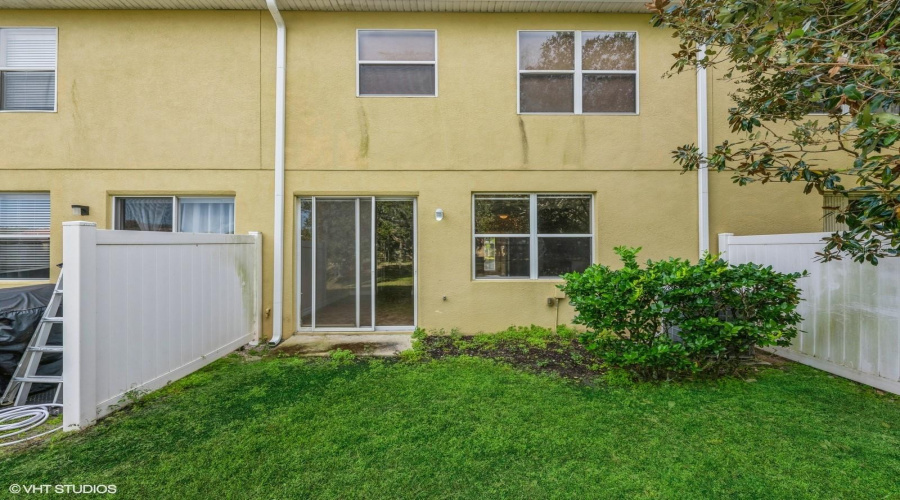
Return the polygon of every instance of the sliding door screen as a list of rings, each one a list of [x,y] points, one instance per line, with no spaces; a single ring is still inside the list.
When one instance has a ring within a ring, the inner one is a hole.
[[[393,326],[413,326],[415,322],[415,271],[414,202],[410,199],[396,200],[376,200],[376,308],[375,312],[376,326],[386,327]]]
[[[376,328],[411,327],[415,325],[415,212],[413,199],[361,197],[303,197],[297,202],[298,240],[298,315],[300,329],[341,330],[372,330]]]

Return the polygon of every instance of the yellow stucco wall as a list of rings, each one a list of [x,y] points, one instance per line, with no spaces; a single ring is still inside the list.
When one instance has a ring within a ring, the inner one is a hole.
[[[688,75],[665,80],[660,77],[669,64],[671,40],[667,32],[649,28],[647,15],[536,14],[500,15],[492,14],[285,13],[288,34],[288,110],[287,123],[289,168],[294,169],[511,170],[657,170],[674,168],[668,160],[669,142],[691,140],[696,129],[693,109],[687,99],[693,96],[694,80]],[[517,29],[635,30],[639,32],[640,116],[549,116],[517,115],[516,83]],[[357,28],[437,29],[439,98],[357,98],[355,84],[355,42]]]
[[[0,168],[109,169],[157,169],[161,168],[234,169],[259,168],[262,149],[260,142],[260,16],[258,12],[74,11],[3,11],[0,15],[0,26],[43,26],[58,27],[58,113],[4,113],[0,119],[4,129],[0,137]]]
[[[710,172],[710,243],[712,251],[718,251],[717,233],[732,233],[740,235],[822,232],[822,197],[814,192],[809,195],[803,195],[803,184],[798,182],[789,184],[777,182],[765,184],[755,183],[741,187],[733,183],[731,173]],[[727,140],[734,142],[737,138],[728,123],[728,109],[735,106],[729,94],[737,88],[735,82],[724,79],[725,68],[713,68],[708,71],[709,93],[709,145],[711,152],[715,145]]]
[[[680,175],[669,154],[675,146],[696,141],[695,80],[691,73],[663,80],[674,46],[668,33],[649,28],[647,16],[574,14],[298,13],[284,13],[288,29],[285,284],[284,331],[294,332],[294,219],[291,195],[412,195],[418,198],[418,322],[422,327],[491,331],[514,324],[554,325],[557,313],[545,300],[560,295],[552,281],[474,281],[471,277],[471,194],[480,191],[594,192],[597,262],[614,263],[614,245],[643,246],[643,258],[696,257],[698,244],[696,174]],[[0,191],[51,191],[51,263],[60,261],[61,221],[71,220],[70,204],[90,205],[89,219],[110,228],[110,199],[115,194],[234,194],[236,203],[236,232],[264,232],[264,308],[271,308],[274,114],[274,25],[266,12],[3,11],[1,26],[55,26],[59,28],[59,104],[57,113],[0,113]],[[520,29],[637,30],[640,36],[640,116],[533,116],[516,114],[516,31]],[[367,28],[426,28],[438,31],[439,98],[357,98],[355,94],[355,30]],[[821,204],[795,190],[769,187],[735,188],[725,174],[711,175],[711,231],[743,234],[816,230]],[[711,130],[721,125],[728,99],[714,84]],[[572,312],[564,305],[558,321],[569,322]],[[432,214],[441,207],[447,216],[438,223]],[[264,325],[271,332],[272,317]]]

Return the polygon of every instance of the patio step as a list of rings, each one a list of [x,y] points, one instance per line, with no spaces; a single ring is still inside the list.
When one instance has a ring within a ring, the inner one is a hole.
[[[411,332],[391,333],[342,334],[296,333],[276,348],[303,356],[327,356],[333,351],[339,349],[348,350],[359,356],[391,357],[402,351],[410,349],[412,344]]]

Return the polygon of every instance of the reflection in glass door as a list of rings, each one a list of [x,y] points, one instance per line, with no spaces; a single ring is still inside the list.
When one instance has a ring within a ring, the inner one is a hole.
[[[375,323],[377,327],[404,326],[413,326],[415,322],[415,264],[414,199],[376,199],[376,306]]]
[[[302,197],[297,202],[298,243],[297,250],[299,300],[297,304],[300,329],[361,330],[408,328],[415,325],[415,200],[410,198],[336,197]]]

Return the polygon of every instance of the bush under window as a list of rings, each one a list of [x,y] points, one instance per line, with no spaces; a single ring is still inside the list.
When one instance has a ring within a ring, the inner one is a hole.
[[[731,265],[715,256],[707,256],[695,265],[684,259],[671,258],[663,261],[648,261],[643,268],[637,262],[638,249],[618,247],[616,251],[625,266],[615,271],[608,266],[594,265],[582,272],[563,275],[567,283],[560,286],[577,312],[575,323],[585,325],[588,331],[581,338],[588,348],[603,357],[609,365],[623,368],[643,379],[661,379],[700,373],[715,375],[734,371],[755,346],[788,346],[799,331],[797,326],[801,319],[796,309],[801,297],[795,281],[806,273],[785,274],[754,264]]]

